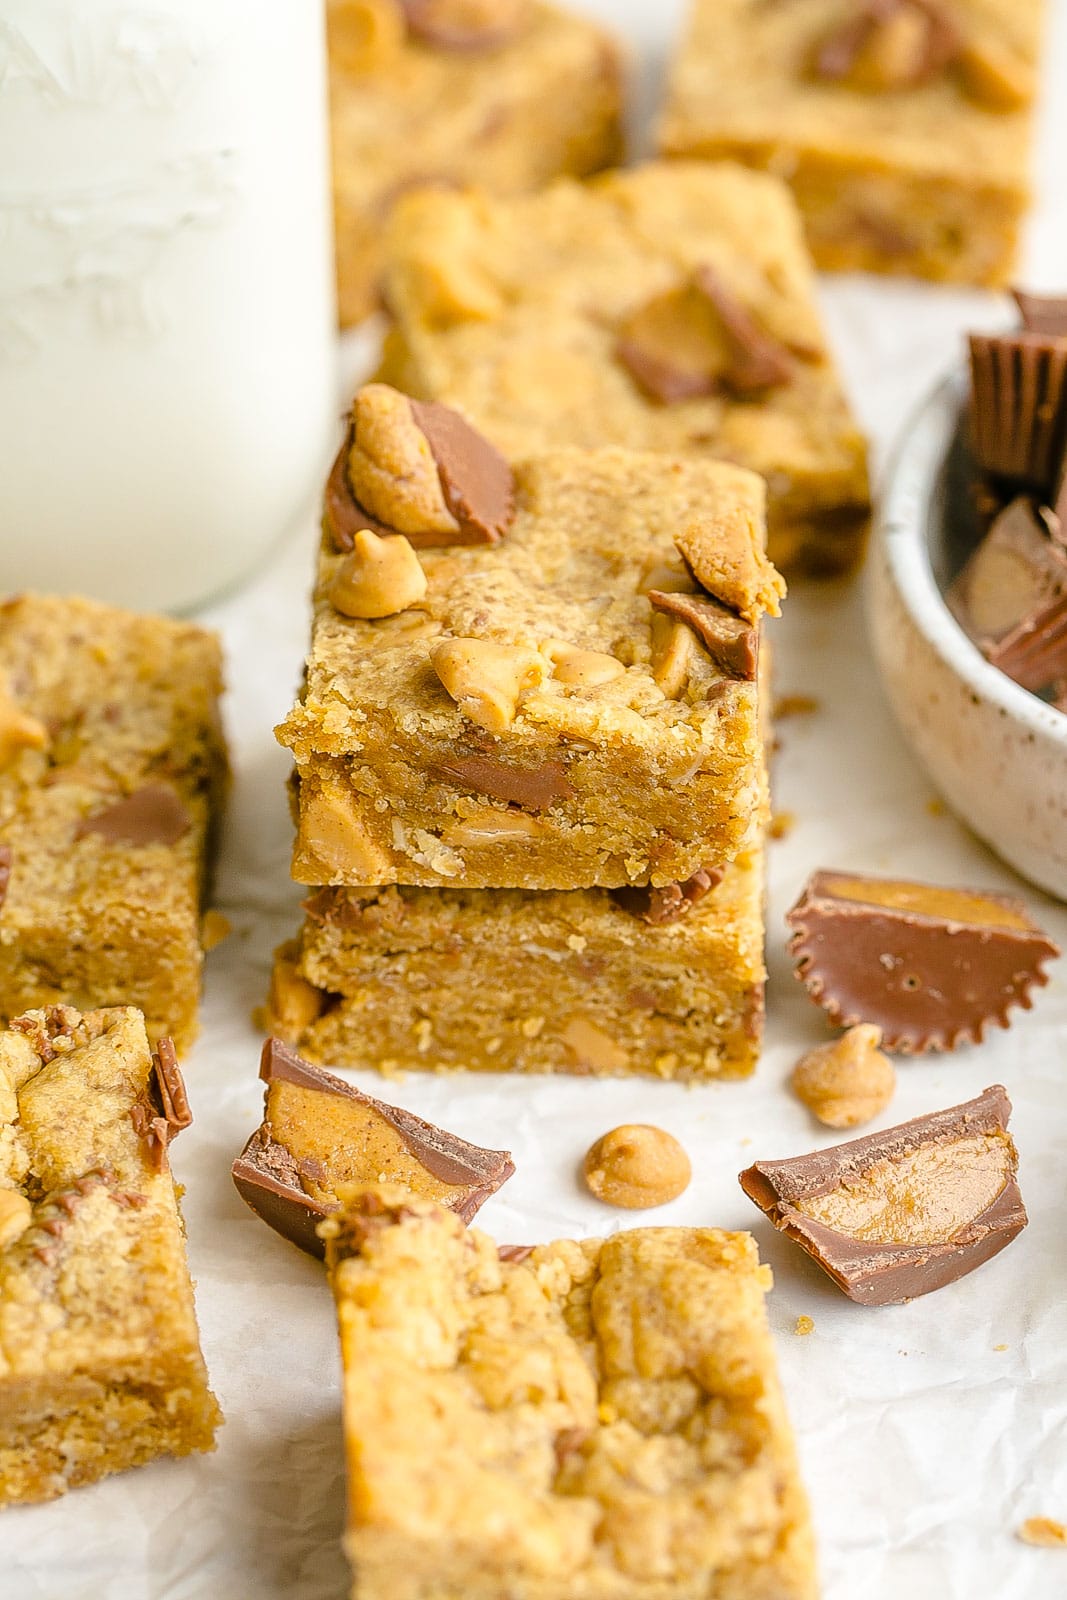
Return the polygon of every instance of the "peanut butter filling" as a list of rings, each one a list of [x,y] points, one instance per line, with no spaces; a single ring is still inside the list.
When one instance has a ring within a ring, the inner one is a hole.
[[[920,1146],[900,1158],[877,1161],[854,1180],[824,1194],[796,1201],[797,1212],[853,1239],[889,1245],[930,1245],[946,1243],[985,1212],[1002,1192],[1013,1170],[1014,1148],[1006,1132],[996,1132]]]
[[[398,1132],[370,1105],[282,1081],[271,1084],[267,1098],[267,1117],[273,1138],[290,1152],[296,1162],[307,1194],[322,1204],[335,1204],[337,1185],[373,1181],[398,1183],[431,1200],[445,1200],[460,1187],[437,1178],[408,1148]]]
[[[969,891],[898,881],[843,877],[826,875],[826,887],[835,898],[975,926],[987,926],[1032,931],[1032,924],[999,901]]]

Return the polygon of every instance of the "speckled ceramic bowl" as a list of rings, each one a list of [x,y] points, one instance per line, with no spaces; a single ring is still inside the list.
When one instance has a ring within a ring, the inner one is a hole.
[[[886,692],[906,739],[953,810],[1006,861],[1038,886],[1067,900],[1067,717],[1020,687],[987,662],[952,617],[942,596],[964,558],[962,519],[954,509],[966,504],[966,481],[958,435],[965,382],[961,374],[941,383],[908,424],[889,472],[877,523],[868,576],[868,615],[873,646]]]

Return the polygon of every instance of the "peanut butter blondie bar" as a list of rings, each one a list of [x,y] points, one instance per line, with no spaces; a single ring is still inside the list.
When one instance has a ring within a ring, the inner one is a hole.
[[[658,140],[665,155],[690,159],[730,157],[774,172],[789,182],[800,206],[815,262],[831,270],[869,270],[991,285],[1003,284],[1010,276],[1029,195],[1028,171],[1044,0],[791,0],[790,5],[770,5],[764,0],[691,0],[691,17],[674,65]]]
[[[565,1241],[499,1254],[492,1240],[441,1208],[384,1186],[351,1193],[346,1211],[322,1224],[338,1309],[344,1372],[344,1420],[349,1476],[347,1551],[355,1570],[357,1600],[815,1600],[813,1538],[762,1301],[771,1281],[750,1235],[705,1228],[643,1228],[579,1242]]]
[[[770,556],[783,570],[840,571],[860,554],[869,508],[864,444],[845,399],[818,319],[811,268],[795,203],[779,180],[728,164],[652,163],[634,171],[610,174],[584,186],[563,179],[536,196],[496,200],[475,192],[422,191],[399,202],[388,231],[383,291],[396,323],[387,343],[381,376],[418,396],[456,405],[510,457],[528,456],[560,446],[615,446],[734,461],[768,480]]]
[[[660,889],[544,891],[385,888],[318,890],[308,901],[301,939],[278,952],[272,988],[271,1023],[304,1051],[326,1062],[386,1071],[449,1068],[607,1075],[642,1074],[668,1079],[706,1080],[750,1074],[758,1058],[763,1024],[763,851],[761,843],[745,850],[729,867]]]
[[[166,1157],[169,1138],[192,1120],[171,1044],[162,1039],[153,1058],[141,1013],[127,1007],[86,1013],[60,1006],[21,1015],[0,1036],[0,1504],[47,1500],[110,1473],[146,1463],[159,1455],[211,1450],[220,1413],[206,1382],[175,1189]]]
[[[535,190],[559,174],[582,176],[612,164],[622,155],[620,53],[611,35],[588,19],[536,0],[331,0],[327,7],[335,221],[339,302],[342,323],[353,323],[376,308],[382,229],[392,203],[408,188],[422,184],[456,185],[473,181],[499,194]]]
[[[675,883],[728,860],[741,848],[761,794],[763,760],[757,675],[760,615],[777,611],[784,585],[764,555],[763,486],[752,473],[718,462],[630,452],[559,450],[511,468],[457,413],[372,384],[357,395],[350,432],[328,487],[311,652],[303,698],[277,732],[296,757],[298,829],[292,875],[309,886],[407,884],[551,888]]]
[[[22,596],[0,604],[0,1017],[63,1000],[82,1006],[133,1003],[145,1012],[151,1036],[168,1033],[182,1051],[195,1036],[202,958],[199,928],[213,826],[226,784],[226,755],[217,709],[222,677],[217,638],[194,625],[130,613],[78,598]]]

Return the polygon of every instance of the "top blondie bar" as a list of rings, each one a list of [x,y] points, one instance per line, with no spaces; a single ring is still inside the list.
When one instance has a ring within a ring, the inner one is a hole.
[[[407,884],[554,889],[676,882],[737,855],[760,800],[763,756],[756,675],[761,614],[777,611],[784,585],[764,554],[763,485],[755,475],[727,464],[620,450],[558,450],[513,468],[456,413],[374,383],[356,396],[352,424],[329,484],[305,692],[277,735],[296,755],[298,832],[292,873],[307,884]]]
[[[810,264],[794,200],[779,180],[737,166],[679,163],[652,164],[580,185],[565,179],[534,196],[495,200],[476,192],[417,191],[398,203],[389,229],[382,288],[394,321],[380,376],[413,394],[457,406],[512,459],[557,447],[614,445],[734,461],[767,479],[770,557],[786,571],[835,572],[851,566],[860,554],[869,506],[864,442],[852,418],[820,326]]]
[[[662,153],[686,159],[736,159],[774,172],[788,181],[800,205],[810,246],[818,266],[834,270],[870,270],[993,285],[1009,281],[1029,192],[1028,173],[1044,0],[791,0],[790,5],[769,5],[763,0],[692,0],[689,21],[671,72],[667,104],[658,133]]]

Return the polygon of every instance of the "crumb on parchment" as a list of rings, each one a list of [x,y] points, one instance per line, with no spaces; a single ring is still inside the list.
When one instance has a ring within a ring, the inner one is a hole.
[[[805,1336],[809,1335],[814,1331],[815,1325],[814,1320],[808,1315],[803,1314],[797,1317],[793,1332],[798,1336]]]
[[[1016,1530],[1016,1536],[1021,1542],[1034,1546],[1049,1548],[1067,1548],[1067,1527],[1061,1522],[1045,1517],[1038,1516],[1027,1519]]]

